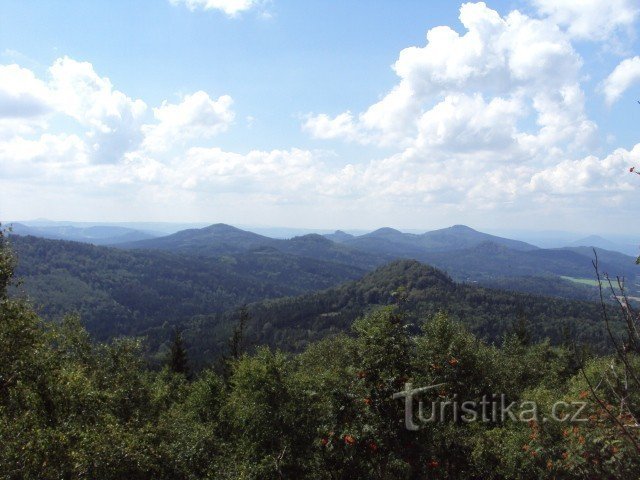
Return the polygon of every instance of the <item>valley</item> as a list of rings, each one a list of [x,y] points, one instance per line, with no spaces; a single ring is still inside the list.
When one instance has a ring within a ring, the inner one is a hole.
[[[526,317],[537,340],[549,339],[555,343],[566,341],[567,331],[598,348],[605,348],[595,301],[599,298],[593,265],[594,250],[585,246],[546,250],[524,242],[490,235],[459,225],[422,234],[404,233],[387,227],[358,236],[337,232],[333,234],[311,234],[285,239],[267,237],[221,223],[185,231],[108,246],[13,234],[10,238],[18,259],[17,274],[21,281],[14,294],[26,296],[43,316],[57,322],[67,314],[77,314],[94,338],[103,341],[125,335],[145,338],[154,359],[163,357],[175,328],[184,329],[191,355],[199,366],[211,365],[222,353],[235,324],[238,308],[247,304],[252,320],[247,332],[256,346],[264,344],[294,352],[317,340],[347,330],[353,320],[378,306],[393,304],[393,291],[406,287],[408,294],[407,308],[413,323],[445,310],[485,341],[495,342],[519,320]],[[629,279],[629,297],[637,295],[636,269],[633,257],[596,248],[601,271]]]

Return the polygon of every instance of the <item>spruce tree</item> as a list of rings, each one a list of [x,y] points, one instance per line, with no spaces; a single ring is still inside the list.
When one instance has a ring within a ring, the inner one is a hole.
[[[181,374],[188,378],[190,374],[190,371],[187,353],[182,335],[180,331],[176,329],[174,332],[174,336],[169,359],[169,369],[175,373]]]

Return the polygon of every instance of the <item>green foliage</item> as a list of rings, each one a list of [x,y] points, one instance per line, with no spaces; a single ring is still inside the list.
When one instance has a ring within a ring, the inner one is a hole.
[[[0,297],[3,298],[6,296],[7,290],[15,268],[15,261],[12,250],[8,246],[6,237],[7,231],[2,229],[2,225],[0,223]]]
[[[187,353],[183,338],[180,330],[175,330],[174,336],[170,351],[168,365],[170,371],[177,374],[183,375],[186,377],[190,377],[190,370]]]
[[[473,285],[457,284],[442,272],[415,261],[397,261],[378,269],[359,280],[326,290],[293,297],[264,301],[248,305],[247,309],[252,319],[246,323],[245,335],[251,342],[298,353],[320,339],[349,331],[354,321],[378,307],[395,304],[397,291],[403,287],[405,320],[415,332],[422,319],[431,317],[445,310],[452,319],[458,321],[480,338],[490,343],[501,342],[505,332],[515,327],[524,317],[533,342],[548,338],[553,345],[579,340],[603,351],[607,348],[599,305],[590,302],[541,297],[483,288]],[[226,314],[199,316],[186,323],[184,332],[193,348],[191,357],[196,365],[206,364],[206,358],[220,352],[237,321],[237,313],[233,311]]]
[[[343,281],[360,277],[364,272],[362,268],[281,253],[273,250],[254,251],[217,258],[182,255],[160,251],[122,250],[73,242],[11,235],[10,240],[19,260],[17,275],[23,283],[18,291],[26,293],[47,319],[58,319],[69,313],[80,313],[84,323],[95,338],[103,341],[121,335],[148,336],[152,350],[170,340],[173,328],[196,316],[233,310],[246,302],[302,293],[329,287]],[[0,272],[0,283],[9,278],[13,268],[12,262],[5,262],[7,271]],[[2,249],[3,255],[11,255],[8,249]]]
[[[398,305],[372,309],[354,320],[351,335],[338,334],[307,345],[298,355],[261,347],[250,353],[233,355],[227,382],[211,370],[204,370],[192,381],[168,368],[151,371],[145,362],[140,340],[121,338],[108,344],[94,343],[76,316],[59,324],[45,323],[26,302],[1,295],[0,307],[0,477],[4,479],[266,479],[449,479],[636,478],[640,463],[636,449],[611,418],[633,423],[640,400],[637,390],[630,392],[624,405],[620,405],[625,370],[616,357],[589,357],[583,377],[566,347],[529,339],[517,328],[499,343],[487,344],[446,312],[427,313],[425,292],[440,293],[447,299],[474,297],[481,303],[494,296],[456,285],[439,272],[406,261],[390,267],[405,272],[404,276],[369,277],[364,284],[348,286],[339,302],[354,294],[356,305],[365,298],[395,298]],[[410,383],[416,386],[438,385],[421,396],[426,405],[456,399],[478,401],[486,395],[503,392],[509,401],[534,400],[546,416],[558,400],[585,402],[586,423],[568,424],[557,422],[462,422],[447,410],[442,421],[425,423],[416,431],[405,428],[404,402],[392,397]],[[0,271],[10,272],[12,257],[1,246]],[[637,372],[640,358],[628,356]]]

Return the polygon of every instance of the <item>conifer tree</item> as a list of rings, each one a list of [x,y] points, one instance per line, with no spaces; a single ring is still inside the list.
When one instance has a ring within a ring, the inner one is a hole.
[[[181,374],[188,378],[190,375],[190,371],[187,353],[181,331],[176,329],[174,333],[173,343],[172,343],[169,360],[169,369],[175,373]]]

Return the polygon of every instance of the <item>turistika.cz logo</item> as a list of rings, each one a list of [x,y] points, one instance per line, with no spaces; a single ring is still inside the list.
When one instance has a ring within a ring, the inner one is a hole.
[[[587,402],[568,402],[560,401],[553,403],[549,416],[541,416],[537,403],[533,401],[514,401],[507,403],[507,398],[505,394],[483,395],[480,401],[474,400],[460,400],[457,395],[427,402],[420,398],[421,394],[431,390],[444,388],[444,383],[414,389],[412,383],[406,383],[403,391],[398,392],[393,395],[393,399],[404,399],[405,407],[405,425],[408,430],[415,431],[430,423],[443,422],[460,422],[470,423],[477,422],[494,423],[511,421],[516,422],[546,422],[550,421],[570,423],[577,423],[586,422],[587,418],[581,415]]]

